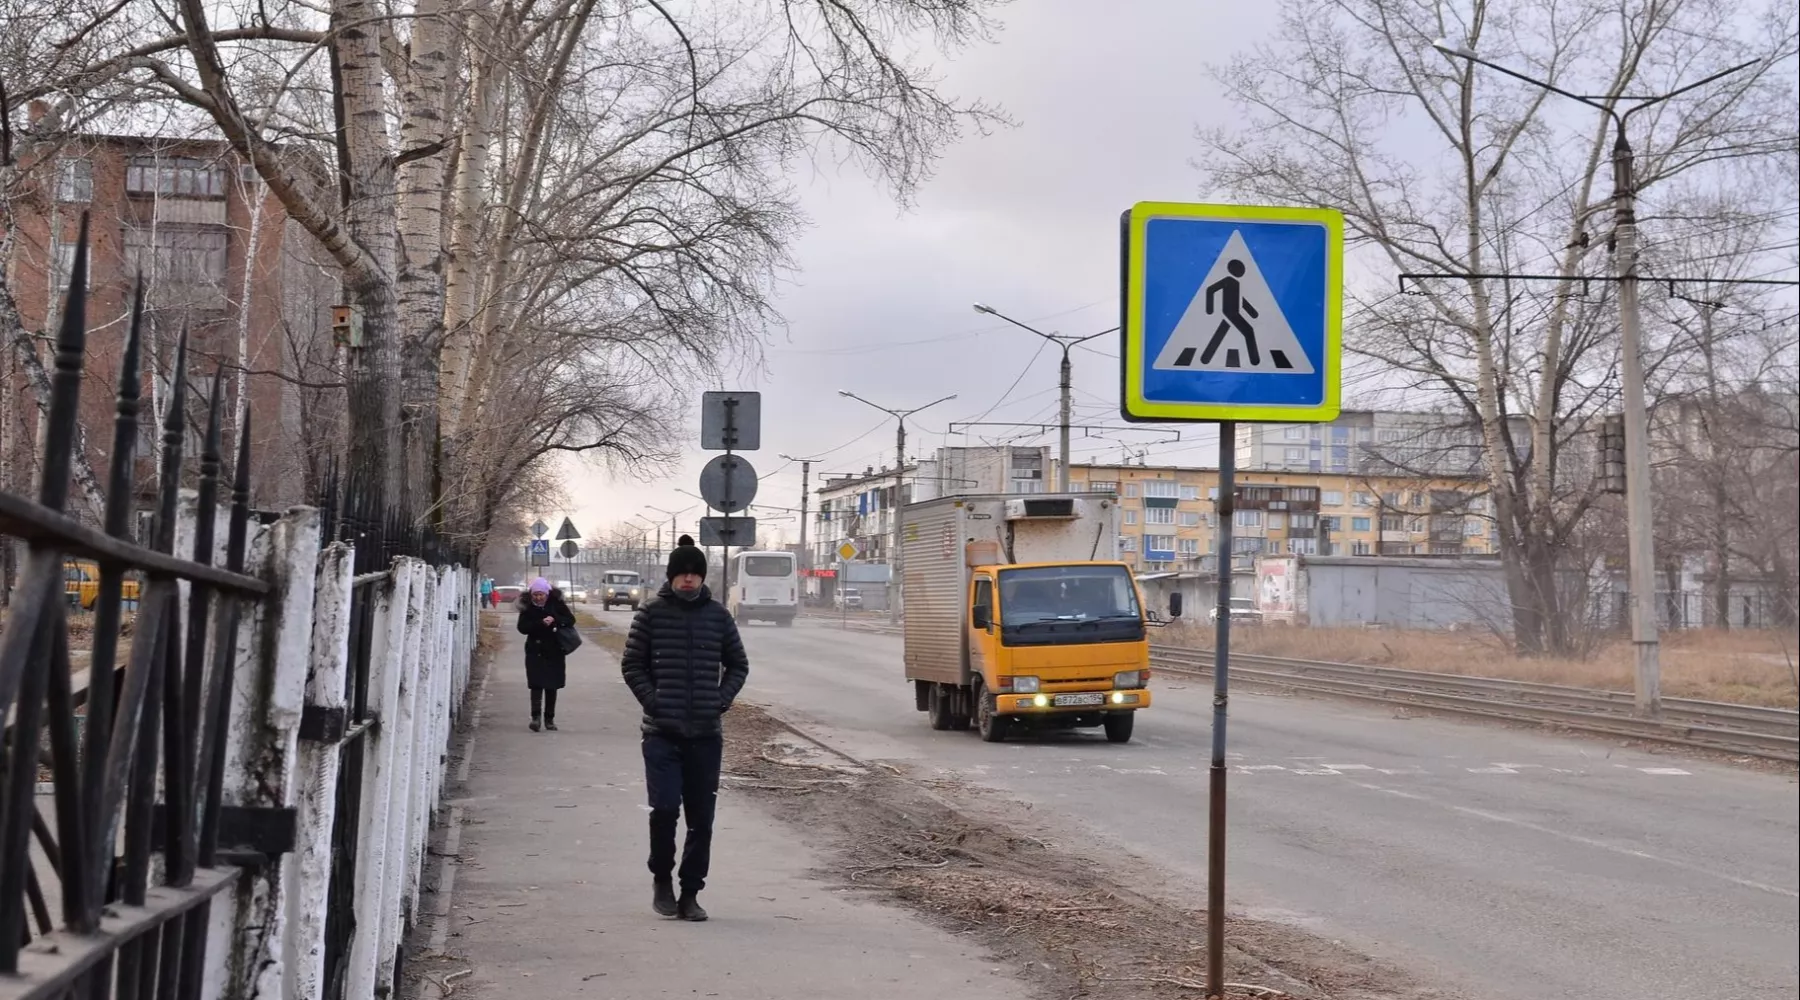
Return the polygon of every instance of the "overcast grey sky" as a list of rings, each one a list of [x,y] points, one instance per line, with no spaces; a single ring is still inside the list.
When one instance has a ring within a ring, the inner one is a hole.
[[[1043,330],[1085,335],[1117,324],[1118,214],[1139,200],[1196,200],[1194,126],[1219,124],[1230,111],[1209,86],[1204,67],[1272,29],[1274,14],[1258,5],[1199,4],[1188,0],[1144,0],[1108,5],[1102,18],[1091,0],[1029,0],[1004,9],[998,40],[941,65],[949,92],[1002,105],[1018,124],[987,136],[971,135],[947,152],[912,210],[902,214],[878,185],[859,174],[830,168],[801,183],[813,227],[795,249],[800,271],[779,299],[790,328],[767,344],[766,374],[725,386],[696,385],[690,435],[697,440],[698,392],[705,388],[757,389],[763,393],[762,450],[748,456],[763,477],[757,502],[795,508],[800,497],[800,468],[776,456],[827,456],[813,472],[840,473],[893,462],[893,420],[836,392],[846,388],[890,408],[905,409],[953,392],[960,396],[909,421],[909,456],[963,440],[943,435],[949,420],[1037,421],[1055,418],[1058,353],[1033,336],[970,309],[979,300]],[[701,503],[675,490],[695,491],[706,453],[695,454],[656,482],[621,481],[571,461],[567,479],[577,527],[593,538],[653,505],[686,511],[681,530],[691,531]],[[1109,335],[1075,352],[1076,422],[1119,425],[1117,339]],[[1214,440],[1187,428],[1180,443],[1153,447],[1149,460],[1211,465]],[[1076,432],[1074,459],[1117,460],[1124,442],[1150,442],[1160,435],[1138,432],[1091,440]],[[797,537],[797,520],[768,523],[771,529]]]

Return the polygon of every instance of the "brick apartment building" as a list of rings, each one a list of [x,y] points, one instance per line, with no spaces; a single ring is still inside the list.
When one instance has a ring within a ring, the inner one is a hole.
[[[157,432],[149,415],[165,405],[178,337],[188,328],[191,413],[190,454],[197,451],[207,382],[216,365],[224,365],[228,454],[240,386],[252,418],[253,504],[267,509],[309,498],[324,454],[340,435],[341,393],[331,391],[333,354],[330,308],[339,298],[340,276],[327,256],[223,141],[92,135],[72,138],[34,164],[27,162],[28,190],[12,204],[15,224],[4,276],[27,329],[53,334],[69,277],[83,210],[90,213],[88,356],[81,411],[98,473],[105,475],[100,449],[109,443],[119,359],[127,331],[134,275],[144,274],[148,307],[144,329],[143,426],[138,454],[140,491],[152,481]],[[0,465],[10,489],[23,489],[35,473],[37,405],[10,347],[0,361]]]

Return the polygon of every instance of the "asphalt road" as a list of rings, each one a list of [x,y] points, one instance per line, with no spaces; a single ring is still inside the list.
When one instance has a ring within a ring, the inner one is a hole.
[[[1397,716],[1391,709],[1244,692],[1232,698],[1228,895],[1236,913],[1298,924],[1471,997],[1518,1000],[1561,995],[1596,1000],[1690,997],[1750,1000],[1799,996],[1800,790],[1791,778],[1479,723]],[[746,627],[753,668],[747,696],[852,755],[955,775],[1031,803],[1040,816],[1150,861],[1159,889],[1203,899],[1205,810],[1211,710],[1209,685],[1164,674],[1156,679],[1157,704],[1139,719],[1133,743],[1111,746],[1096,731],[988,746],[971,733],[932,732],[902,679],[899,638],[841,631],[828,623],[803,621],[793,628]]]

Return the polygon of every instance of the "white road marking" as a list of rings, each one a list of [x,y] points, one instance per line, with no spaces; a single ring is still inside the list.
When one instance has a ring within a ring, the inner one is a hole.
[[[1655,775],[1671,775],[1684,776],[1691,775],[1691,772],[1680,768],[1672,767],[1642,767],[1637,769],[1646,774]]]
[[[1342,764],[1333,763],[1324,765],[1328,768],[1340,771],[1367,771],[1375,769],[1371,766],[1362,764]]]
[[[1800,892],[1782,887],[1742,878],[1678,860],[1656,855],[1492,812],[1440,802],[1428,796],[1361,782],[1356,782],[1360,787],[1412,800],[1430,802],[1456,812],[1493,822],[1505,824],[1617,854],[1657,863],[1755,890],[1790,898],[1800,898]]]
[[[1481,774],[1496,774],[1515,775],[1520,772],[1504,765],[1496,765],[1498,766],[1475,768],[1466,768],[1470,773]]]

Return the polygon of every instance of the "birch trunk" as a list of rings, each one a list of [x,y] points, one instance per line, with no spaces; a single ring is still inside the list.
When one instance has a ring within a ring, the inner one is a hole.
[[[379,28],[385,10],[371,0],[336,0],[332,14],[339,68],[345,145],[351,167],[345,238],[362,249],[344,277],[347,291],[362,311],[363,345],[353,356],[349,380],[350,459],[353,469],[379,486],[385,503],[400,504],[405,494],[401,392],[401,329],[396,285],[397,241],[396,180],[388,134]]]
[[[453,440],[461,430],[465,393],[469,384],[479,275],[475,265],[479,235],[487,212],[486,185],[496,106],[499,96],[496,45],[492,19],[482,10],[474,14],[478,35],[488,43],[473,47],[469,104],[453,198],[451,234],[445,293],[444,331],[445,339],[439,385],[442,431],[445,437]]]
[[[451,41],[456,33],[442,0],[418,0],[411,38],[409,69],[401,78],[399,91],[403,114],[399,132],[399,149],[413,157],[400,167],[397,175],[400,252],[397,286],[402,359],[401,396],[405,426],[406,483],[415,498],[408,507],[417,514],[428,505],[416,500],[428,494],[438,430],[438,354],[444,314],[443,206],[447,156],[444,150],[447,134],[445,89],[451,61]],[[417,156],[418,151],[436,148],[434,152]]]

